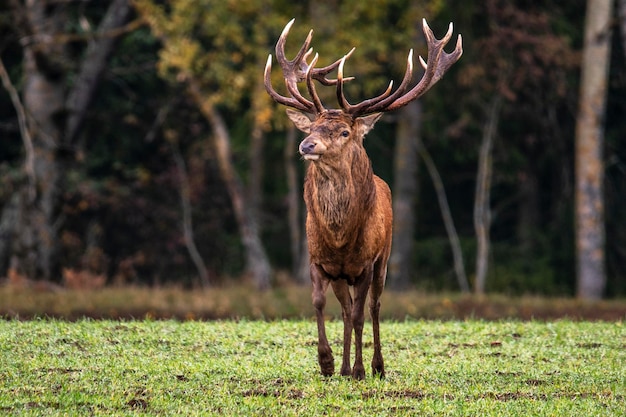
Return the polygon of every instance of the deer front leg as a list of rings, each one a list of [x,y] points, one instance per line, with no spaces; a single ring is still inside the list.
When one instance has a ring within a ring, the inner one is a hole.
[[[325,277],[324,273],[319,265],[311,264],[310,269],[310,274],[312,282],[312,300],[316,315],[318,332],[318,362],[323,376],[331,376],[334,372],[334,361],[331,348],[327,339],[325,329],[324,314],[324,310],[326,302],[326,292],[330,281]]]
[[[373,376],[377,375],[382,378],[385,376],[384,363],[381,348],[379,329],[380,297],[383,291],[386,277],[386,263],[381,263],[382,267],[378,266],[375,268],[373,280],[370,289],[369,306],[373,329],[374,353],[371,365]]]
[[[353,326],[352,325],[352,296],[351,298],[349,287],[346,280],[341,279],[330,281],[334,292],[341,305],[344,328],[343,337],[343,350],[341,372],[341,376],[351,376],[350,356],[352,335]]]
[[[364,320],[364,311],[365,303],[372,278],[372,268],[367,268],[357,280],[355,284],[355,294],[351,317],[355,335],[355,360],[352,372],[353,378],[361,380],[365,378],[365,371],[363,363],[362,346],[362,340]]]

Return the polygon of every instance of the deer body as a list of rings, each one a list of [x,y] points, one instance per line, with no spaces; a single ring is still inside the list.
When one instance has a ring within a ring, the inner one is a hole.
[[[293,19],[285,27],[276,46],[276,52],[290,97],[279,95],[270,84],[271,54],[265,68],[265,88],[275,101],[297,110],[288,109],[287,114],[297,127],[308,135],[300,144],[299,151],[303,158],[310,161],[304,184],[304,198],[307,210],[306,230],[310,259],[310,272],[312,284],[312,299],[315,310],[318,330],[318,361],[323,375],[330,376],[334,371],[334,361],[325,331],[324,314],[327,290],[330,285],[341,305],[344,328],[341,373],[362,380],[365,376],[362,353],[362,341],[365,303],[369,294],[369,309],[373,324],[374,353],[371,365],[374,375],[384,376],[384,364],[379,333],[380,297],[384,288],[392,238],[392,216],[391,193],[387,184],[373,173],[370,161],[363,146],[364,138],[384,112],[400,108],[425,93],[462,54],[460,35],[454,53],[444,53],[443,48],[452,35],[452,26],[442,40],[437,40],[424,20],[424,32],[428,42],[429,60],[427,65],[420,57],[420,62],[426,71],[420,82],[405,94],[412,76],[412,50],[409,54],[405,76],[400,86],[392,94],[392,85],[380,96],[352,105],[344,98],[343,83],[353,79],[343,77],[343,65],[354,49],[341,59],[324,68],[315,68],[317,53],[309,65],[311,32],[295,58],[290,61],[285,58],[284,47]],[[325,109],[316,93],[313,79],[324,85],[336,85],[338,99],[341,109]],[[297,83],[305,80],[311,101],[300,94]],[[355,349],[354,367],[349,366],[353,332]],[[325,77],[337,68],[337,79],[332,80]]]
[[[300,147],[305,158],[310,158],[316,148],[324,148],[323,154],[315,154],[314,159],[308,168],[304,188],[304,197],[307,209],[307,235],[311,260],[322,266],[325,272],[333,277],[345,276],[350,280],[361,273],[365,264],[381,257],[386,252],[382,249],[390,245],[391,237],[391,194],[388,185],[373,173],[370,161],[362,144],[364,132],[361,125],[365,122],[357,121],[355,129],[340,119],[351,119],[340,113],[334,114],[329,111],[329,115],[323,115],[314,123],[321,128],[310,129],[311,134],[303,141]],[[341,136],[343,132],[349,132],[348,136]],[[314,148],[306,147],[315,144]],[[328,121],[334,118],[338,121]]]
[[[370,291],[370,312],[375,330],[373,372],[384,376],[384,367],[378,331],[379,299],[385,284],[387,264],[391,249],[392,231],[392,216],[391,193],[387,184],[373,173],[370,160],[363,146],[363,138],[379,118],[380,114],[355,119],[339,110],[330,110],[320,114],[313,122],[304,114],[288,109],[288,115],[298,128],[309,135],[301,142],[299,149],[304,158],[311,160],[304,183],[304,198],[307,210],[306,229],[310,260],[310,268],[313,287],[313,299],[319,331],[318,346],[318,357],[322,374],[331,375],[334,371],[332,352],[325,334],[323,312],[326,302],[326,291],[330,283],[341,305],[344,324],[344,344],[341,374],[363,379],[365,373],[362,358],[362,338],[365,300]],[[356,355],[354,369],[350,368],[350,354],[352,330],[355,334]],[[354,299],[349,289],[354,286]]]
[[[325,179],[314,165],[309,168],[305,184],[305,202],[307,209],[307,218],[306,229],[311,263],[321,266],[324,272],[333,279],[344,278],[351,286],[369,263],[380,260],[386,261],[391,244],[391,227],[392,222],[391,193],[386,183],[374,174],[367,179],[352,177],[349,171],[344,177],[341,172],[335,172],[332,179]],[[344,180],[350,184],[331,184],[338,179]],[[359,189],[365,190],[369,195],[363,196]]]

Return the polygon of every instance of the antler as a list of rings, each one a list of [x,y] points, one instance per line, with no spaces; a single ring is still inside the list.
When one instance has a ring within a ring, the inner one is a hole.
[[[343,73],[345,62],[356,48],[351,49],[346,55],[332,64],[323,68],[314,68],[319,57],[316,53],[309,65],[307,61],[313,51],[310,47],[313,31],[311,30],[295,58],[291,60],[286,59],[284,48],[289,31],[295,20],[293,18],[284,28],[276,45],[276,57],[282,69],[287,89],[291,97],[283,96],[276,92],[271,83],[272,54],[268,56],[264,76],[264,82],[266,90],[274,100],[281,104],[311,113],[321,113],[326,111],[317,95],[313,81],[316,80],[327,86],[336,84],[336,95],[341,108],[347,113],[356,116],[399,109],[421,96],[433,86],[462,55],[462,38],[459,34],[454,52],[446,53],[444,48],[452,37],[453,27],[451,22],[445,36],[441,39],[436,38],[424,18],[423,21],[423,31],[427,41],[428,53],[428,64],[419,56],[419,60],[425,72],[420,81],[406,93],[406,91],[411,81],[413,72],[413,49],[410,50],[407,59],[407,68],[400,86],[392,94],[393,80],[381,95],[354,105],[350,104],[345,97],[343,87],[344,82],[351,81],[353,77],[344,78]],[[305,81],[312,101],[306,98],[298,91],[297,83]],[[336,69],[338,70],[337,79],[328,79],[327,75]]]
[[[402,82],[396,91],[392,92],[393,80],[384,93],[377,97],[367,100],[352,106],[345,98],[343,91],[343,77],[343,67],[348,55],[342,59],[339,65],[337,81],[337,95],[339,103],[344,111],[355,116],[374,113],[392,111],[400,108],[423,95],[427,91],[438,81],[442,78],[445,73],[462,55],[462,38],[459,34],[454,51],[447,54],[443,49],[452,37],[453,27],[451,22],[445,36],[441,39],[436,39],[425,19],[423,19],[423,31],[427,41],[428,53],[428,64],[419,56],[420,63],[425,71],[420,81],[410,90],[404,94],[412,78],[413,66],[413,49],[409,52],[407,60],[407,68]]]
[[[277,60],[281,67],[287,89],[291,97],[285,97],[276,92],[271,83],[271,75],[272,55],[268,55],[264,76],[264,82],[266,90],[274,100],[281,104],[311,113],[321,113],[325,110],[317,94],[312,80],[316,80],[325,86],[339,84],[337,79],[328,79],[326,76],[333,71],[347,58],[352,54],[355,48],[350,51],[341,59],[328,66],[321,68],[314,68],[318,58],[317,53],[309,65],[307,60],[313,51],[310,47],[313,31],[309,31],[308,36],[294,59],[290,60],[286,59],[284,48],[289,31],[295,20],[291,19],[283,30],[275,48]],[[297,83],[306,81],[309,93],[313,101],[304,97],[298,90]],[[342,80],[342,82],[349,81],[354,78],[350,77]]]

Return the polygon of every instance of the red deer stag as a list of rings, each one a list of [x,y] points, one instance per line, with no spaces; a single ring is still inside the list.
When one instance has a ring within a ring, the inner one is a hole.
[[[365,376],[362,354],[362,338],[365,302],[369,292],[369,308],[373,324],[374,354],[371,365],[374,375],[384,376],[384,365],[379,334],[380,297],[384,287],[392,237],[392,216],[391,193],[387,184],[373,173],[370,161],[363,146],[364,137],[384,112],[395,110],[418,98],[437,82],[462,55],[462,40],[460,34],[453,53],[446,53],[443,49],[452,36],[452,23],[443,39],[437,40],[424,19],[423,28],[428,48],[428,63],[420,57],[420,62],[425,71],[420,81],[407,92],[413,73],[412,49],[409,53],[404,78],[397,90],[392,91],[393,81],[380,96],[353,105],[348,102],[343,93],[344,82],[354,78],[344,78],[343,67],[354,48],[341,59],[324,68],[315,68],[318,58],[317,53],[308,64],[312,51],[309,47],[312,37],[312,30],[294,59],[286,60],[284,48],[289,31],[295,20],[291,20],[285,27],[276,45],[276,57],[281,67],[289,96],[280,95],[271,85],[272,55],[268,57],[264,78],[266,90],[275,101],[299,111],[287,109],[288,116],[300,130],[309,135],[299,144],[299,151],[303,158],[310,161],[304,184],[304,198],[307,210],[306,229],[310,259],[310,273],[312,284],[312,299],[316,314],[318,333],[318,361],[323,375],[328,376],[334,373],[334,362],[331,349],[325,332],[324,313],[327,289],[330,284],[341,305],[344,326],[341,374],[362,380]],[[336,94],[341,109],[325,109],[314,87],[314,79],[323,85],[336,85]],[[355,334],[355,360],[353,368],[349,367],[352,330]],[[296,85],[305,81],[310,99],[303,96]],[[330,79],[326,76],[337,68],[337,79]]]

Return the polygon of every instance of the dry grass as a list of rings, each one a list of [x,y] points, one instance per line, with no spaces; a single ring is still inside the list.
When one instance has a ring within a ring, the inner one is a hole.
[[[204,320],[234,318],[263,319],[270,320],[280,318],[307,318],[313,315],[309,286],[284,285],[265,292],[258,292],[253,287],[244,285],[202,290],[187,290],[176,287],[164,287],[154,288],[131,286],[94,289],[70,289],[55,286],[42,288],[30,286],[16,286],[7,281],[0,285],[0,316],[25,319],[44,316],[73,320],[84,317],[117,319],[150,318],[200,319]],[[455,294],[436,294],[413,291],[397,292],[385,291],[382,301],[382,315],[384,319],[402,320],[408,318],[447,319],[464,319],[471,318],[493,320],[510,318],[547,320],[561,318],[577,320],[623,320],[626,316],[626,300],[618,300],[589,303],[569,298],[547,298],[526,296],[514,298],[497,295],[478,297]],[[339,306],[330,290],[328,298],[327,313],[329,317],[341,317]]]

